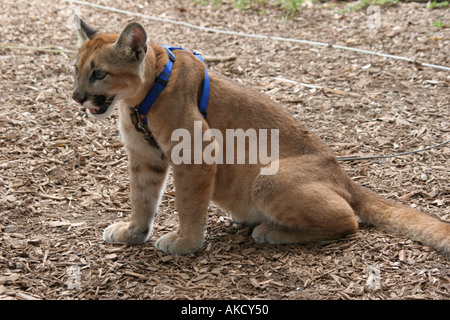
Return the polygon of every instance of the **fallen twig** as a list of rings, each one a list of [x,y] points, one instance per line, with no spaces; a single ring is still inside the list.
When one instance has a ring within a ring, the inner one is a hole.
[[[233,55],[231,56],[203,56],[203,59],[207,62],[221,62],[232,61],[236,60],[237,57]]]
[[[55,53],[63,55],[66,59],[69,59],[69,56],[65,53],[73,54],[76,52],[75,51],[59,47],[49,46],[40,47],[23,45],[8,44],[2,43],[0,47],[4,49],[15,50],[30,50],[40,52],[44,52]]]
[[[437,148],[446,144],[450,143],[450,140],[448,140],[438,144],[428,147],[416,150],[401,153],[389,155],[372,156],[358,157],[339,157],[338,160],[341,161],[349,161],[362,160],[379,159],[396,157],[406,155],[413,154],[425,151],[432,149]]]

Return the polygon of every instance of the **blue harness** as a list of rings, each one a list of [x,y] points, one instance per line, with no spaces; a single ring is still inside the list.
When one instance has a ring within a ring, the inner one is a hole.
[[[169,60],[160,75],[156,78],[153,86],[149,91],[142,103],[134,108],[130,107],[131,111],[131,117],[132,121],[138,131],[144,134],[144,138],[152,145],[160,149],[158,144],[154,138],[148,126],[147,120],[146,116],[153,104],[166,86],[175,61],[175,56],[172,51],[177,50],[186,50],[182,48],[162,46],[165,49],[169,56]],[[204,118],[206,117],[206,113],[209,97],[209,77],[207,69],[205,67],[205,77],[203,83],[202,90],[198,106],[199,110]],[[196,52],[192,53],[204,63],[202,56]]]

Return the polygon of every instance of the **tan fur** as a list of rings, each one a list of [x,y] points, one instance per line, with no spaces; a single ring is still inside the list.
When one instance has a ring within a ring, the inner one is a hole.
[[[150,128],[165,156],[163,160],[159,150],[149,144],[131,123],[129,106],[135,106],[141,102],[168,60],[168,54],[159,46],[150,44],[144,58],[142,44],[146,46],[146,35],[142,26],[132,22],[120,35],[97,33],[86,40],[80,49],[77,62],[79,72],[75,90],[85,90],[89,96],[100,94],[109,97],[117,97],[120,116],[120,130],[129,158],[132,215],[130,221],[113,224],[104,231],[104,240],[110,242],[141,243],[149,238],[153,221],[165,182],[169,165],[173,168],[176,191],[176,207],[179,217],[178,229],[158,239],[155,245],[161,250],[174,254],[186,254],[202,248],[208,205],[213,201],[231,214],[235,221],[254,225],[253,238],[259,243],[300,243],[333,239],[357,232],[358,226],[356,214],[364,221],[410,237],[450,254],[450,225],[405,206],[387,201],[353,182],[340,168],[334,155],[322,141],[275,103],[264,95],[210,71],[210,95],[206,120],[200,115],[197,104],[201,90],[205,65],[188,51],[175,51],[176,60],[167,86],[152,107],[147,117]],[[171,161],[171,151],[178,142],[170,140],[174,130],[184,128],[193,134],[193,121],[202,121],[202,133],[210,128],[219,129],[225,137],[225,129],[279,129],[279,171],[274,175],[260,175],[261,164],[186,164],[174,165]],[[91,61],[105,69],[109,74],[104,80],[90,83]],[[137,58],[133,63],[133,53]]]

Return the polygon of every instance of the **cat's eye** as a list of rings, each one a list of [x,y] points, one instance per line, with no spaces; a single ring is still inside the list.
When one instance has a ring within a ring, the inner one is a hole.
[[[99,69],[94,69],[90,76],[89,81],[92,83],[98,80],[102,80],[106,77],[108,73],[106,71]]]
[[[94,73],[94,78],[97,80],[102,80],[106,77],[107,73],[106,71],[102,70],[95,70]]]

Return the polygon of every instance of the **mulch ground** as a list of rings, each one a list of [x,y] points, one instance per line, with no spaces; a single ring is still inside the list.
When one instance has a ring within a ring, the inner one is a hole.
[[[151,241],[141,246],[105,244],[102,240],[103,228],[130,215],[127,159],[117,133],[117,114],[104,121],[94,121],[71,100],[73,77],[73,55],[70,50],[76,50],[76,36],[66,22],[76,6],[63,1],[30,1],[2,0],[0,8],[0,299],[355,299],[450,299],[449,260],[432,249],[407,239],[363,226],[357,234],[340,241],[303,245],[278,245],[256,244],[251,237],[251,229],[233,223],[227,213],[212,205],[209,214],[205,247],[197,253],[185,256],[167,256],[153,247],[156,238],[176,228],[178,222],[174,204],[175,190],[171,178],[164,194]],[[208,67],[269,95],[323,138],[339,156],[392,154],[434,145],[450,139],[449,72],[396,60],[330,48],[204,32],[167,23],[139,19],[145,26],[152,42],[198,50],[209,56],[237,56],[234,61],[208,62]],[[341,3],[318,4],[303,8],[290,19],[284,19],[282,9],[267,5],[240,12],[231,5],[194,5],[193,1],[119,1],[103,0],[102,4],[130,11],[221,29],[325,42],[398,55],[437,65],[450,66],[449,9],[427,10],[426,4],[406,3],[381,8],[381,29],[368,29],[366,11],[343,12]],[[342,162],[344,167],[355,180],[388,198],[405,203],[445,221],[450,221],[449,145],[423,152],[394,158],[366,161]],[[119,32],[134,17],[79,5],[79,9],[88,23],[107,31]],[[318,85],[328,89],[309,89],[300,83]],[[444,27],[433,27],[434,20],[442,22]],[[281,81],[274,78],[290,79],[298,83]]]

